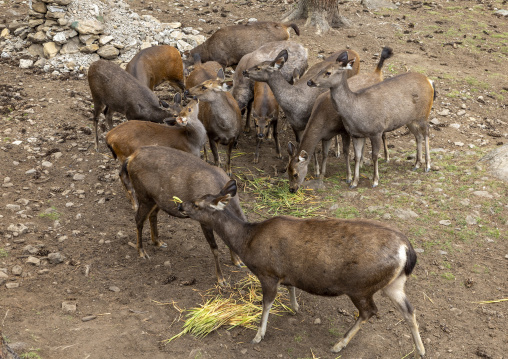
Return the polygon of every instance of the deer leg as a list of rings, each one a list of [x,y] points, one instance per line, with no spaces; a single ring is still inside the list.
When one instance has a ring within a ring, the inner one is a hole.
[[[290,299],[290,305],[294,312],[298,312],[299,308],[299,303],[298,305],[294,286],[288,286],[288,288]]]
[[[324,175],[325,177],[327,163],[328,153],[330,149],[332,142],[331,138],[330,140],[325,141],[324,139],[322,142],[322,148],[323,154],[322,152],[321,172],[319,178],[320,180],[324,180]]]
[[[374,167],[374,171],[373,182],[372,186],[373,188],[378,186],[379,178],[379,173],[378,169],[379,165],[378,158],[380,148],[382,140],[382,135],[378,135],[380,136],[370,137],[372,149],[372,160]]]
[[[360,173],[359,175],[360,164],[362,156],[362,154],[365,142],[365,138],[353,138],[353,144],[355,155],[355,169],[353,182],[351,183],[350,188],[354,189],[358,186]]]
[[[217,279],[218,282],[220,286],[224,286],[225,282],[221,269],[218,256],[218,248],[212,229],[202,224],[201,223],[201,227],[204,235],[209,245],[214,258],[216,275]]]
[[[235,142],[235,140],[232,140],[228,145],[227,149],[226,168],[226,174],[231,177],[232,173],[231,166],[231,158],[232,150],[234,146]]]
[[[257,344],[263,339],[266,332],[267,322],[270,310],[275,299],[277,293],[278,281],[271,277],[258,277],[261,283],[263,296],[263,304],[262,315],[261,319],[260,326],[256,335],[252,341],[253,344]]]
[[[413,308],[408,299],[404,291],[404,286],[407,276],[401,275],[386,287],[382,290],[391,300],[400,313],[401,313],[409,327],[418,353],[421,358],[423,358],[425,354],[425,349],[420,336],[415,314]]]
[[[218,141],[216,141],[212,140],[209,136],[209,142],[210,148],[214,158],[214,165],[220,167],[221,164],[220,159],[218,152]]]
[[[335,157],[339,158],[340,156],[339,138],[339,137],[337,134],[335,137]]]
[[[429,127],[427,123],[426,123],[422,126],[426,126],[424,128],[423,134],[424,132],[425,150],[425,159],[426,163],[425,172],[426,172],[430,171],[431,165],[430,155],[429,136]]]
[[[415,137],[417,148],[416,159],[415,164],[413,168],[413,171],[417,170],[421,165],[423,161],[422,147],[423,137],[424,137],[418,125],[413,122],[412,122],[407,125],[407,126],[410,131]]]
[[[137,250],[140,258],[150,258],[146,252],[143,248],[142,237],[143,225],[147,218],[157,205],[153,203],[148,204],[146,203],[140,203],[135,214],[135,220],[137,228]]]
[[[391,161],[390,160],[390,158],[388,149],[386,141],[386,135],[383,131],[382,138],[384,150],[385,160],[387,162]]]
[[[159,241],[159,235],[157,225],[157,216],[159,211],[159,207],[158,206],[154,206],[153,210],[150,212],[149,217],[151,240],[154,246],[164,248],[168,247],[166,243],[162,241]]]
[[[272,120],[272,127],[273,139],[274,139],[277,156],[277,158],[282,159],[281,151],[279,142],[278,137],[277,128],[278,122],[278,118],[274,118],[276,119]]]
[[[313,155],[314,165],[315,176],[318,177],[320,176],[320,169],[319,162],[318,158],[317,151],[314,151]]]
[[[335,353],[340,352],[344,348],[345,348],[350,341],[356,334],[360,329],[363,324],[368,321],[368,319],[377,313],[377,308],[373,300],[372,295],[368,298],[364,298],[360,299],[356,298],[350,298],[359,311],[359,316],[358,318],[351,328],[347,331],[345,335],[338,343],[334,345],[331,351]]]
[[[95,138],[95,150],[98,151],[98,124],[100,115],[104,109],[105,106],[103,104],[97,103],[94,100],[94,111],[93,122]]]
[[[246,120],[244,129],[244,133],[249,133],[251,130],[251,115],[253,99],[251,99],[247,105],[246,108]]]
[[[254,158],[253,163],[257,164],[259,161],[259,150],[262,142],[263,142],[261,137],[256,136],[256,147],[255,154]]]
[[[341,133],[342,142],[343,146],[343,152],[346,164],[346,183],[351,183],[352,179],[351,174],[350,163],[349,150],[351,139],[350,135],[348,133],[344,132],[345,133]]]

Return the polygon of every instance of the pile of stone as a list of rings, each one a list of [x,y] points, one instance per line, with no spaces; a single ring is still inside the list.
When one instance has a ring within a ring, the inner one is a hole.
[[[20,59],[20,67],[25,68],[36,66],[47,72],[61,73],[74,71],[79,72],[87,68],[93,62],[101,58],[126,63],[141,49],[155,45],[165,44],[177,47],[182,52],[198,45],[206,39],[199,31],[191,28],[181,28],[181,22],[162,23],[151,15],[140,15],[130,10],[129,5],[121,0],[92,0],[88,1],[76,0],[32,0],[27,6],[27,16],[21,19],[12,20],[0,33],[0,57],[6,59]]]

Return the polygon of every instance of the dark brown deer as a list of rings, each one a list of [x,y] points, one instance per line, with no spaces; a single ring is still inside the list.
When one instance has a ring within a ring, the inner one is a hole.
[[[217,148],[219,143],[227,147],[225,171],[231,177],[231,156],[232,150],[239,136],[241,129],[241,113],[236,102],[231,94],[223,90],[223,82],[224,76],[221,68],[218,74],[219,77],[214,80],[208,80],[185,91],[185,95],[190,95],[200,100],[200,113],[199,118],[202,121],[207,132],[209,143],[214,159],[215,166],[220,166],[220,159]]]
[[[300,31],[295,24],[284,24],[276,22],[250,22],[247,24],[227,26],[218,30],[213,34],[203,43],[197,46],[193,49],[184,53],[184,66],[188,67],[193,64],[194,59],[193,54],[199,54],[202,62],[215,61],[221,64],[224,68],[230,66],[235,66],[243,56],[257,49],[261,46],[268,42],[285,40],[289,39],[290,35],[289,29],[292,28],[298,36]]]
[[[267,138],[271,130],[275,144],[276,153],[278,158],[282,158],[278,139],[277,126],[279,114],[279,106],[272,92],[267,84],[263,82],[255,82],[254,87],[254,98],[252,106],[252,115],[254,119],[256,134],[256,147],[254,159],[254,163],[259,163],[259,150],[264,138]]]
[[[318,63],[313,66],[293,85],[289,83],[282,75],[281,70],[288,59],[288,52],[284,49],[271,61],[264,61],[244,71],[243,75],[255,81],[267,82],[271,89],[279,105],[283,110],[295,134],[297,142],[300,142],[302,135],[312,111],[314,103],[318,96],[327,90],[307,87],[307,81],[321,71],[321,69],[329,65],[342,51],[334,54],[324,61]],[[348,49],[348,53],[351,59],[359,59],[359,55],[354,51]],[[356,65],[354,70],[350,75],[352,76],[359,72],[359,61],[355,61]]]
[[[242,57],[235,70],[233,77],[233,84],[231,92],[237,102],[242,113],[246,112],[246,120],[244,130],[246,133],[250,132],[251,126],[250,114],[251,114],[254,89],[254,81],[248,78],[243,76],[243,71],[248,69],[257,64],[264,61],[272,60],[284,49],[288,51],[288,61],[281,70],[281,74],[288,82],[293,83],[294,75],[299,76],[303,75],[308,66],[308,50],[299,43],[292,41],[274,41],[265,44],[254,51]]]
[[[126,66],[126,71],[135,77],[153,91],[155,87],[165,81],[169,81],[174,88],[183,92],[185,90],[184,81],[183,61],[179,52],[175,47],[167,45],[161,45],[146,48],[137,53]]]
[[[347,132],[342,119],[335,108],[329,91],[319,95],[316,101],[298,149],[291,143],[288,146],[289,158],[289,162],[287,171],[289,179],[289,189],[292,193],[296,192],[303,182],[307,173],[311,155],[315,152],[317,145],[322,141],[322,157],[321,168],[316,168],[316,175],[322,181],[326,173],[326,169],[328,154],[331,145],[331,141],[339,134],[342,138],[343,152],[346,163],[346,182],[351,183],[351,173],[349,157],[350,136]],[[370,73],[363,73],[350,77],[347,81],[352,91],[356,91],[373,85],[383,80],[382,68],[385,60],[391,57],[393,53],[390,48],[384,48],[382,52],[378,63],[374,71]],[[385,135],[383,132],[383,139],[385,158],[388,163],[389,155],[385,139]]]
[[[175,121],[176,125],[172,126],[143,121],[128,121],[117,126],[106,134],[106,142],[112,153],[115,158],[122,162],[140,147],[154,145],[170,147],[193,154],[199,158],[200,152],[206,140],[206,131],[202,123],[198,118],[199,108],[198,101],[190,101],[182,110],[178,115]]]
[[[127,191],[132,195],[137,233],[137,247],[139,256],[144,258],[149,256],[143,248],[142,235],[144,222],[149,219],[152,243],[157,247],[166,247],[167,245],[158,239],[157,216],[160,209],[172,216],[180,218],[187,217],[178,210],[173,195],[183,200],[190,200],[212,191],[219,191],[230,178],[219,168],[208,164],[191,154],[168,147],[156,146],[146,146],[140,148],[125,161],[120,172],[120,177]],[[213,232],[213,228],[208,225],[200,225],[214,257],[216,275],[219,284],[224,285],[224,279],[218,259],[218,249]],[[237,197],[232,199],[232,205],[228,210],[236,217],[245,219]],[[237,266],[241,265],[241,261],[235,253],[231,251],[232,262]]]
[[[372,146],[372,161],[374,165],[373,187],[377,186],[379,181],[378,162],[378,156],[381,145],[383,133],[392,131],[406,125],[416,138],[417,148],[417,154],[414,169],[418,169],[423,162],[422,153],[422,143],[425,143],[426,172],[430,170],[429,131],[428,119],[435,96],[434,83],[424,75],[417,73],[407,73],[396,76],[356,92],[352,91],[348,83],[348,73],[356,60],[347,58],[347,53],[343,52],[337,59],[336,63],[332,63],[308,81],[308,85],[312,87],[330,88],[331,97],[348,133],[352,136],[356,159],[360,158],[366,138],[370,138]],[[355,164],[355,173],[351,188],[357,187],[359,180],[359,160]]]
[[[378,311],[372,296],[380,290],[390,298],[410,328],[418,354],[423,358],[425,351],[419,332],[414,311],[404,291],[405,281],[416,265],[417,256],[410,242],[403,233],[380,222],[362,219],[353,220],[333,219],[303,219],[285,216],[273,217],[261,222],[252,223],[236,216],[227,210],[227,205],[237,192],[236,181],[230,180],[218,194],[208,194],[182,203],[179,207],[184,214],[213,229],[239,256],[245,264],[260,281],[263,293],[263,310],[259,329],[252,342],[257,344],[264,338],[270,309],[276,296],[278,285],[288,286],[292,310],[298,311],[295,287],[312,294],[327,296],[347,295],[359,311],[359,317],[343,338],[332,348],[332,352],[339,352],[346,346],[364,323]]]
[[[194,54],[194,62],[193,69],[186,78],[185,83],[187,88],[190,88],[200,84],[204,81],[217,78],[217,73],[223,68],[219,63],[214,61],[209,61],[202,64],[199,54]]]
[[[161,123],[172,118],[179,112],[179,108],[172,108],[168,111],[161,108],[157,96],[147,87],[130,74],[123,70],[120,66],[105,60],[98,60],[90,65],[88,72],[88,80],[94,105],[93,116],[95,139],[95,149],[98,150],[98,125],[100,113],[104,113],[108,127],[111,130],[113,126],[113,113],[118,112],[125,115],[128,120],[152,121],[153,122]]]

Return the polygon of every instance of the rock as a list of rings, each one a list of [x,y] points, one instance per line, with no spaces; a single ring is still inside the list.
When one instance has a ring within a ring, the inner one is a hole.
[[[100,22],[96,20],[79,20],[79,21],[72,22],[71,27],[79,33],[85,35],[89,34],[93,34],[97,35],[103,33],[104,29],[104,25]]]
[[[450,124],[449,127],[453,128],[458,129],[460,128],[460,124],[454,123],[455,124]]]
[[[504,181],[508,181],[508,144],[506,144],[492,151],[482,158],[479,162],[485,163],[489,172],[494,176]]]
[[[31,264],[35,266],[40,266],[41,262],[39,258],[33,256],[29,256],[26,261],[27,264]]]
[[[464,145],[464,143],[462,142],[454,142],[454,145],[459,147],[463,147]]]
[[[464,110],[460,110],[457,112],[457,116],[464,116],[466,113],[466,111]]]
[[[39,31],[34,34],[29,34],[27,38],[30,42],[38,44],[41,44],[47,41],[49,39],[43,31]]]
[[[60,46],[53,42],[46,42],[48,43],[44,43],[43,47],[44,53],[44,57],[49,59],[53,58],[57,54],[60,49]]]
[[[59,252],[56,252],[48,254],[48,259],[51,264],[58,264],[63,262],[63,258],[61,254]]]
[[[128,239],[128,235],[123,232],[124,231],[120,231],[116,234],[115,238],[119,240],[124,240]]]
[[[4,28],[0,33],[0,38],[5,38],[9,37],[10,33],[10,30],[8,28]]]
[[[441,122],[436,118],[434,118],[430,120],[430,123],[434,125],[439,125]]]
[[[449,220],[442,220],[438,222],[442,225],[448,226],[451,225],[451,221]]]
[[[62,45],[66,43],[67,41],[67,37],[65,33],[63,32],[57,32],[53,37],[53,41],[58,45]]]
[[[5,287],[8,289],[12,289],[17,288],[21,285],[19,283],[15,282],[9,282],[5,284]]]
[[[315,326],[316,325],[320,325],[321,323],[321,319],[320,318],[316,318],[314,321]]]
[[[45,3],[44,2],[36,1],[32,3],[32,10],[38,13],[45,14],[47,11],[47,7]]]
[[[419,217],[418,214],[411,210],[396,209],[394,213],[394,215],[401,219],[407,220],[412,218],[416,218]]]
[[[493,195],[490,194],[486,191],[474,191],[473,194],[480,197],[487,198],[493,198]]]
[[[62,305],[62,310],[65,312],[76,312],[77,308],[77,303],[74,301],[64,301],[66,302],[62,302],[61,307]]]
[[[84,322],[85,322],[93,320],[97,318],[97,316],[93,315],[88,316],[84,317],[81,319],[83,323]]]
[[[35,254],[39,251],[39,248],[35,247],[31,245],[28,245],[24,247],[23,250],[24,253]]]
[[[47,161],[43,161],[41,164],[42,168],[43,167],[49,168],[53,166],[53,164],[51,162]]]
[[[397,9],[397,5],[387,0],[362,0],[361,3],[366,8],[370,10],[393,9]]]
[[[12,267],[11,272],[12,274],[16,276],[20,276],[22,274],[23,270],[22,266],[16,265]]]
[[[305,181],[302,185],[302,187],[308,188],[314,190],[323,190],[326,188],[322,180],[309,180],[309,181]]]
[[[497,10],[494,14],[498,16],[507,17],[508,17],[508,10],[500,9],[501,10]]]
[[[416,248],[414,249],[416,253],[424,253],[425,252],[424,249],[420,248]]]
[[[443,116],[448,116],[450,114],[450,110],[448,109],[443,109],[442,111],[438,112],[437,111],[438,115]]]
[[[20,209],[20,205],[14,204],[7,204],[6,207],[7,210],[15,211],[19,211]]]
[[[97,50],[97,54],[101,57],[105,59],[110,60],[117,58],[119,54],[119,50],[112,45],[105,45]]]
[[[477,223],[477,222],[476,218],[470,215],[467,215],[465,220],[468,225],[476,225]]]
[[[120,288],[116,286],[110,286],[109,289],[110,291],[115,292],[120,292]]]
[[[194,47],[183,40],[178,40],[177,42],[177,46],[176,46],[180,52],[182,52],[190,50]]]
[[[27,50],[30,55],[34,57],[44,57],[44,50],[42,45],[40,44],[32,44]]]
[[[79,48],[80,51],[86,54],[90,54],[96,52],[98,49],[99,51],[99,45],[95,44],[90,44]]]
[[[14,232],[18,234],[18,235],[21,234],[27,233],[28,229],[28,227],[21,223],[17,223],[19,224],[10,224],[7,229],[7,231]]]
[[[107,44],[113,40],[114,40],[114,37],[107,35],[101,35],[99,39],[99,43],[102,47],[103,46]]]
[[[83,181],[85,179],[85,175],[78,173],[77,173],[73,176],[73,180],[76,181]]]
[[[79,52],[79,40],[75,41],[70,41],[63,45],[63,46],[60,51],[60,52],[62,55],[69,54],[74,54]]]

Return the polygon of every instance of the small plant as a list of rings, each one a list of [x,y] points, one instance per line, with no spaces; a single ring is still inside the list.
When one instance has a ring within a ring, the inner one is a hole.
[[[53,220],[57,220],[59,219],[61,214],[58,212],[54,206],[52,206],[50,211],[47,211],[43,213],[40,213],[39,216],[41,218],[47,218]]]
[[[4,257],[8,257],[8,253],[4,248],[0,248],[0,258]]]
[[[455,277],[453,273],[449,272],[444,272],[446,273],[441,274],[441,277],[448,280],[455,280]]]
[[[21,354],[20,357],[20,358],[25,359],[42,359],[40,355],[37,353],[40,349],[36,348],[38,349],[31,349],[29,352]]]

